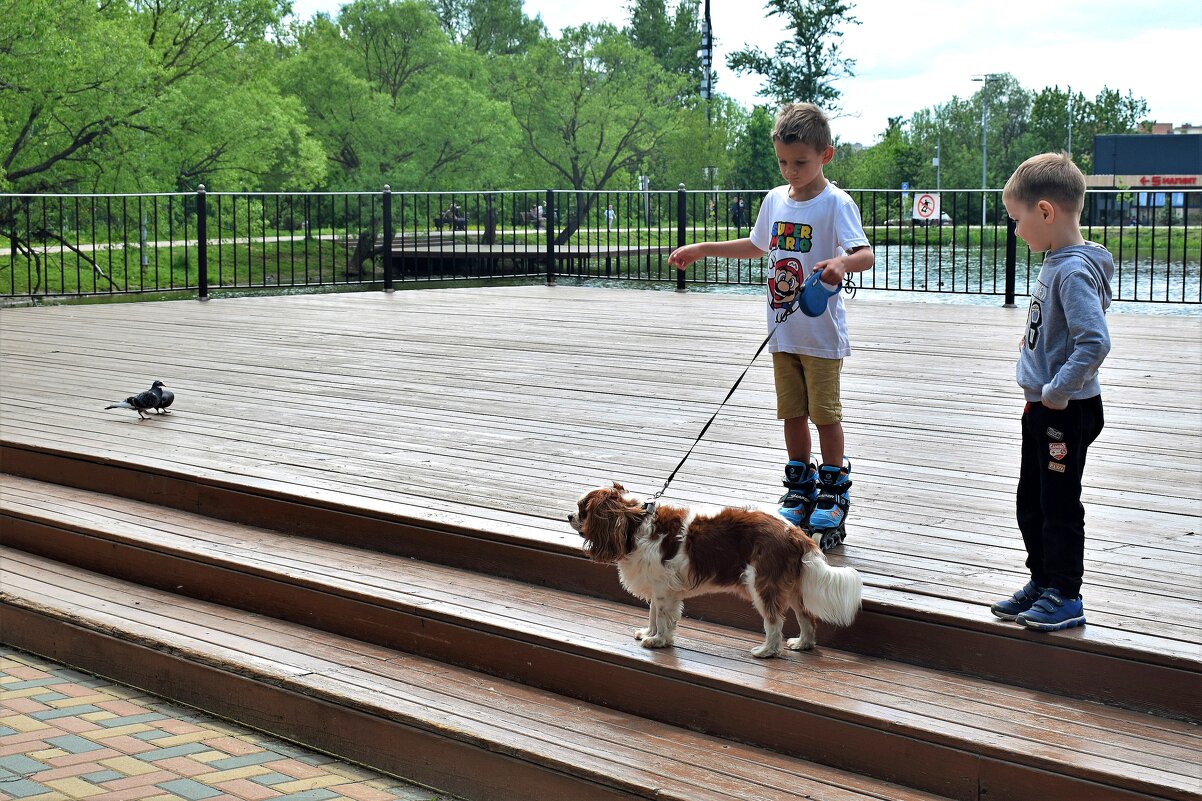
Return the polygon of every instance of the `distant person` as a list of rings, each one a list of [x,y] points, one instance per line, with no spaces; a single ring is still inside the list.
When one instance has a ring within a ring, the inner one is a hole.
[[[444,211],[441,216],[444,222],[451,225],[453,229],[466,230],[466,217],[457,203],[453,202]]]
[[[839,382],[843,358],[851,354],[842,298],[838,290],[827,298],[817,317],[794,313],[802,307],[803,283],[812,273],[821,272],[822,283],[838,288],[848,274],[870,270],[875,257],[863,229],[859,210],[852,198],[826,181],[822,169],[834,156],[830,126],[825,114],[811,103],[786,104],[777,115],[771,138],[785,184],[766,194],[749,237],[720,242],[701,242],[674,250],[668,261],[681,270],[701,258],[757,259],[768,253],[771,265],[766,310],[775,379],[778,418],[784,420],[784,438],[788,458],[779,513],[788,521],[807,528],[824,549],[839,544],[845,533],[844,524],[850,504],[850,461],[846,459]],[[811,463],[811,418],[817,427],[822,462],[820,467]]]
[[[614,208],[612,204],[609,204],[605,210],[605,217],[607,230],[610,230],[615,220],[615,216],[616,216]]]
[[[736,196],[732,202],[730,210],[730,216],[732,224],[737,227],[742,227],[745,223],[745,215],[746,207],[743,200],[740,196]]]
[[[1086,622],[1081,594],[1085,536],[1081,483],[1088,448],[1104,427],[1099,369],[1111,347],[1105,313],[1111,301],[1112,256],[1104,246],[1083,240],[1079,224],[1085,196],[1085,178],[1066,154],[1045,153],[1024,161],[1004,186],[1003,202],[1018,234],[1033,252],[1045,253],[1030,303],[1015,375],[1027,401],[1021,419],[1022,443],[1020,473],[1017,490],[1017,521],[1025,546],[1030,580],[1010,598],[991,605],[992,614],[1031,629],[1051,631],[1082,625]]]

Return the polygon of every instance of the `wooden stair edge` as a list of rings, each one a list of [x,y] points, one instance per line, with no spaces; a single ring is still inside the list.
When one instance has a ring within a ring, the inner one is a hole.
[[[720,755],[740,763],[763,766],[765,782],[791,773],[811,786],[753,792],[761,782],[758,774],[748,785],[749,795],[681,791],[675,774],[653,784],[638,779],[640,765],[626,773],[605,770],[488,738],[483,730],[456,728],[435,714],[425,718],[395,706],[385,696],[346,693],[346,667],[333,662],[328,670],[273,671],[262,664],[244,662],[209,642],[187,648],[156,631],[123,629],[73,610],[5,591],[0,593],[0,624],[10,645],[110,678],[335,755],[469,797],[498,800],[651,798],[672,801],[807,798],[937,801],[968,796],[945,796],[862,776],[567,699],[495,677],[474,679],[505,703],[512,700],[505,692],[536,695],[570,716],[593,715],[613,726],[615,740],[642,736],[661,745],[654,758],[690,767],[697,754]],[[409,658],[397,659],[384,655],[363,670],[400,669]],[[472,671],[425,660],[441,675],[472,676]],[[323,658],[310,640],[297,640],[311,661]],[[276,622],[283,638],[300,625]],[[333,649],[343,637],[329,637]],[[514,730],[516,738],[530,733]]]
[[[146,549],[117,537],[97,538],[99,552],[84,534],[55,544],[56,532],[41,525],[15,537],[20,544],[48,543],[46,558],[64,558],[86,569],[97,563],[126,566],[128,571],[101,570],[126,580],[150,575],[160,588],[186,592],[214,603],[240,605],[246,610],[504,677],[516,678],[549,691],[676,725],[699,726],[716,736],[729,737],[796,756],[945,794],[948,786],[917,784],[908,760],[944,763],[954,776],[974,770],[964,760],[989,762],[999,775],[1035,772],[1101,786],[1123,785],[1132,792],[1157,786],[1115,767],[1067,763],[980,744],[964,737],[885,708],[892,720],[877,719],[853,700],[830,704],[801,701],[715,677],[701,677],[622,656],[614,649],[565,644],[531,632],[518,632],[420,606],[407,607],[396,601],[344,592],[311,579],[271,574],[257,568],[252,575],[233,559],[197,559],[195,554],[168,554],[164,547],[147,562]],[[886,773],[876,772],[880,753],[908,753],[904,763],[894,762]],[[261,598],[256,605],[243,605],[248,597]],[[587,685],[579,684],[579,675],[591,676]]]
[[[8,474],[173,508],[219,519],[370,550],[411,557],[634,605],[641,604],[622,589],[613,570],[590,563],[577,551],[499,533],[388,516],[330,501],[325,502],[223,480],[83,455],[64,450],[0,443],[0,463]],[[866,598],[855,626],[842,630],[820,629],[820,642],[846,650],[937,668],[959,671],[995,681],[1184,718],[1193,714],[1179,709],[1162,678],[1182,671],[1197,673],[1202,665],[1151,650],[1078,638],[1035,636],[1017,627]],[[760,619],[743,602],[723,596],[706,596],[689,600],[688,616],[751,630],[760,629]],[[1032,656],[1053,652],[1056,670],[1047,670]],[[1077,676],[1098,674],[1095,664],[1108,666],[1098,681],[1080,682]]]

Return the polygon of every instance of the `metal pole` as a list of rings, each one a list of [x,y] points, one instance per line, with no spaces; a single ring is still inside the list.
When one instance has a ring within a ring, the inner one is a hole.
[[[393,237],[391,191],[389,185],[384,185],[382,199],[383,229],[383,250],[384,292],[393,292],[393,266],[392,257]]]
[[[988,82],[986,81],[982,94],[982,161],[981,234],[983,243],[984,229],[986,225],[986,201],[987,177],[987,92]]]
[[[683,182],[678,185],[677,202],[677,248],[685,247],[686,241],[686,187]],[[676,291],[685,292],[685,270],[677,270]]]
[[[1014,220],[1007,215],[1006,222],[1005,288],[1005,295],[1004,308],[1015,308],[1016,284],[1016,257],[1017,247],[1016,224]]]
[[[1072,158],[1072,124],[1073,120],[1072,115],[1072,99],[1071,84],[1068,88],[1067,106],[1068,110],[1068,120],[1067,127],[1068,131],[1067,140],[1067,153],[1070,159]]]
[[[545,216],[543,221],[544,229],[547,238],[546,245],[546,281],[548,285],[555,285],[555,235],[552,222],[555,218],[554,190],[548,189],[546,193],[546,205]]]
[[[206,190],[202,183],[197,190],[197,237],[198,267],[198,299],[202,301],[208,301],[207,227]]]

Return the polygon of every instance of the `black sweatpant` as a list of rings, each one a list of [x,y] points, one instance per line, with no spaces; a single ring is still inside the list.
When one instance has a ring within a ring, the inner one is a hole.
[[[1103,406],[1100,396],[1070,401],[1066,409],[1054,410],[1037,403],[1028,403],[1022,416],[1022,455],[1017,497],[1017,520],[1028,555],[1026,564],[1037,586],[1057,588],[1066,599],[1079,596],[1084,567],[1084,508],[1081,503],[1082,479],[1088,448],[1104,427]]]

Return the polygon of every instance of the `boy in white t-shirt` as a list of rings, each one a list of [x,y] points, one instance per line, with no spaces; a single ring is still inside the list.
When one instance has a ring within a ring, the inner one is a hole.
[[[674,250],[669,262],[681,270],[701,258],[754,259],[770,254],[767,314],[777,396],[777,416],[784,421],[784,437],[788,456],[780,514],[791,522],[807,528],[824,549],[838,545],[845,535],[844,525],[850,502],[850,463],[845,456],[839,383],[842,359],[850,353],[842,295],[837,291],[828,299],[825,312],[815,318],[798,312],[805,279],[813,272],[822,271],[821,283],[838,288],[848,274],[870,270],[875,258],[861,224],[859,211],[851,197],[824,179],[823,168],[834,156],[829,121],[820,109],[809,103],[786,104],[777,115],[772,137],[780,171],[787,183],[767,193],[749,237],[721,242],[700,242]],[[817,469],[811,462],[811,418],[817,427],[822,463]]]

